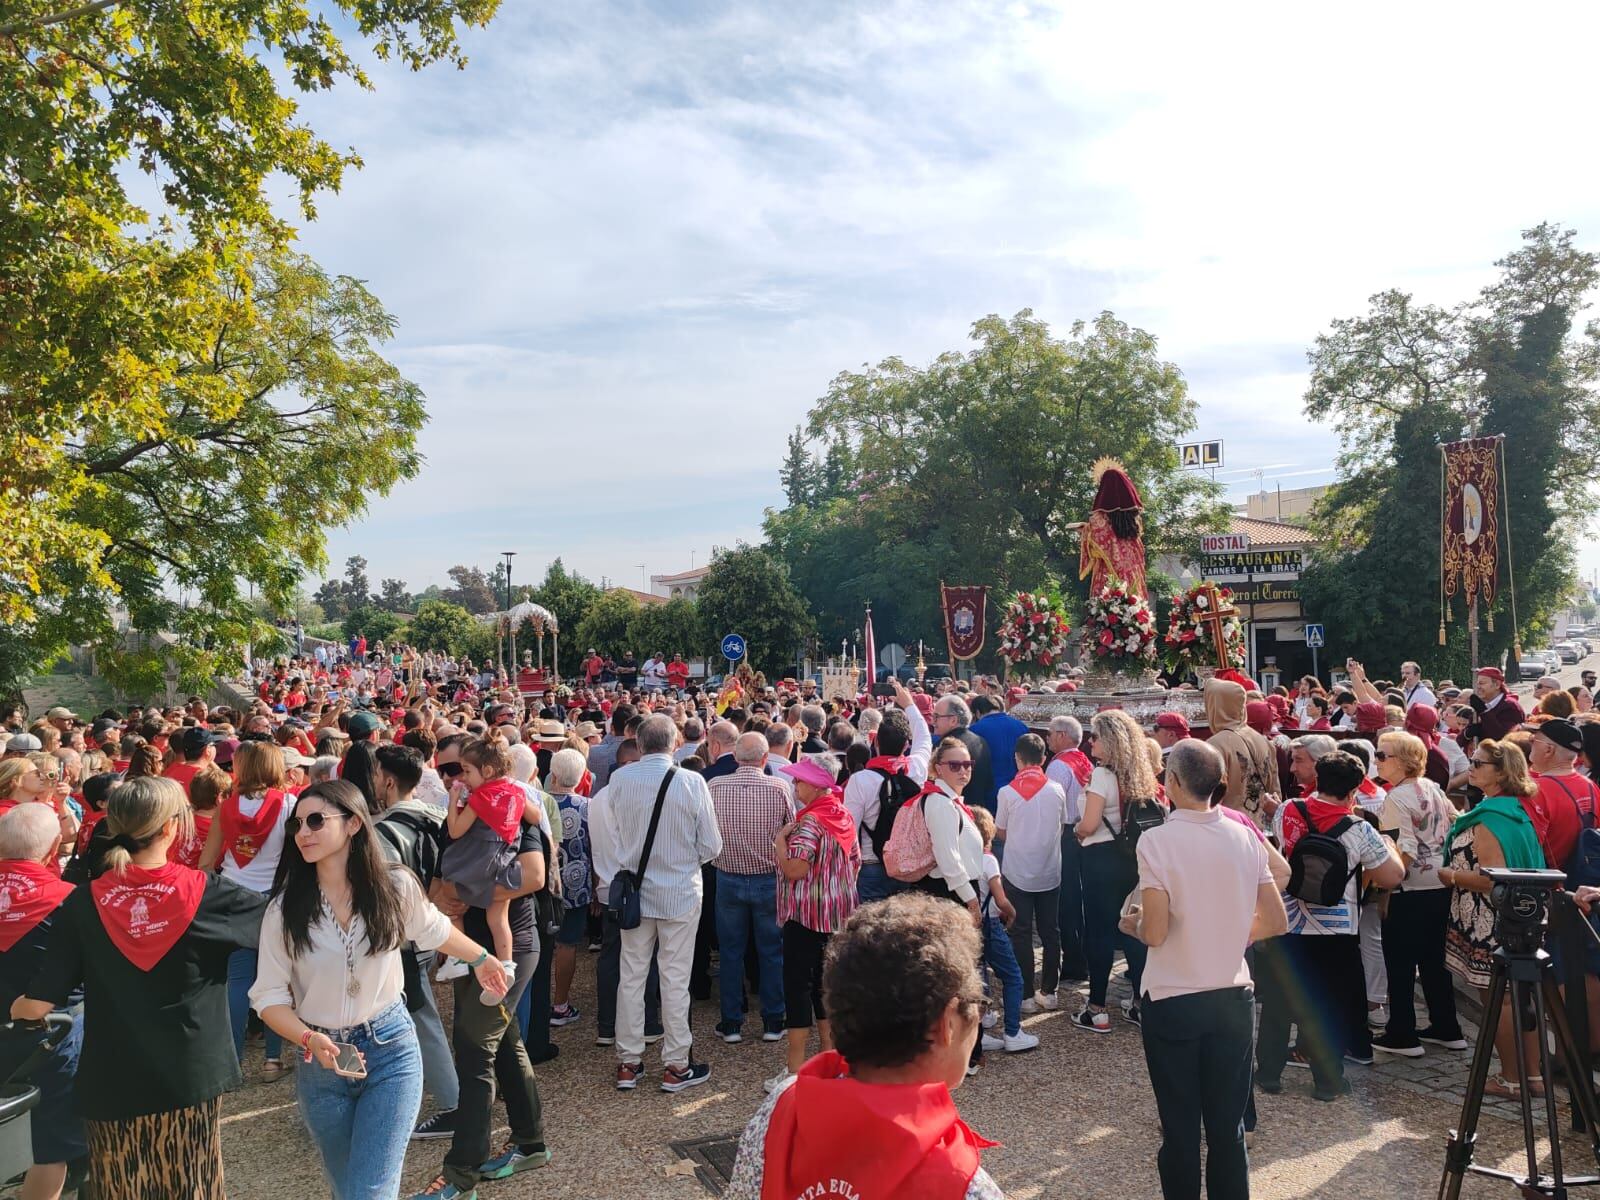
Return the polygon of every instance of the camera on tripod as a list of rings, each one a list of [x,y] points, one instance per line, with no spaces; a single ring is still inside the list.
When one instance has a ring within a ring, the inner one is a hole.
[[[1490,897],[1495,916],[1494,937],[1508,954],[1531,955],[1539,951],[1548,921],[1549,909],[1553,893],[1566,887],[1566,874],[1557,870],[1521,870],[1505,868],[1484,868],[1483,873],[1493,882]]]

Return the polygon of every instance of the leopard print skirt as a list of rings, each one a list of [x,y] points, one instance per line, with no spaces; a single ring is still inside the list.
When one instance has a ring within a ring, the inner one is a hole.
[[[89,1173],[97,1200],[224,1200],[220,1128],[220,1097],[196,1106],[112,1122],[88,1121]]]

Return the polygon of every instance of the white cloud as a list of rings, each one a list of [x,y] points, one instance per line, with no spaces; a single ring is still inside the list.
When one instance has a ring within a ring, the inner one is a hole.
[[[528,572],[557,552],[585,573],[636,582],[640,560],[657,572],[685,567],[690,551],[758,533],[762,505],[777,502],[782,439],[836,372],[895,353],[915,362],[963,344],[972,319],[1029,307],[1061,326],[1106,307],[1152,331],[1189,376],[1203,435],[1227,440],[1230,465],[1330,463],[1335,439],[1300,416],[1305,348],[1332,318],[1361,311],[1369,294],[1394,285],[1446,303],[1473,293],[1524,227],[1549,217],[1593,233],[1600,201],[1587,144],[1589,66],[1600,10],[1567,4],[1513,26],[1502,7],[1457,6],[1450,15],[1365,3],[1340,8],[939,4],[744,5],[722,10],[596,3],[554,12],[510,0],[491,29],[470,35],[467,71],[375,69],[378,91],[309,98],[307,115],[335,145],[354,144],[366,161],[302,240],[327,265],[368,279],[402,322],[394,356],[430,395],[426,472],[333,540],[332,554],[366,553],[374,573],[426,584],[454,562],[516,546]]]

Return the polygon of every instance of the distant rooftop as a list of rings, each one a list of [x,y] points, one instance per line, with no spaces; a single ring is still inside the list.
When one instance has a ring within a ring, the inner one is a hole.
[[[1299,547],[1316,545],[1317,539],[1310,531],[1299,526],[1283,522],[1263,520],[1234,514],[1230,522],[1230,532],[1249,536],[1252,548],[1267,546]]]

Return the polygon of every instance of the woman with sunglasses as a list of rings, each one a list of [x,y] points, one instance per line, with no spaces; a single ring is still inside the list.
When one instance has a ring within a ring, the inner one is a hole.
[[[24,757],[0,761],[0,816],[20,803],[39,803],[47,805],[56,813],[61,831],[63,846],[70,848],[73,844],[80,824],[65,803],[67,792],[61,781],[61,765],[54,756],[43,752],[31,752]]]
[[[504,996],[508,980],[494,957],[453,926],[425,897],[414,874],[383,859],[364,796],[352,785],[341,780],[312,785],[299,797],[284,827],[287,836],[262,924],[258,971],[249,999],[271,1030],[300,1046],[307,1064],[298,1072],[297,1089],[302,1116],[318,1148],[334,1199],[397,1197],[405,1150],[422,1101],[422,1067],[414,1025],[404,1002],[401,948],[409,940],[422,950],[442,950],[471,964],[485,992]],[[340,1046],[355,1047],[357,1063],[341,1057]]]
[[[921,803],[936,863],[927,875],[915,885],[921,891],[965,905],[976,929],[983,927],[979,892],[984,842],[961,795],[972,779],[973,759],[965,741],[955,736],[943,738],[934,751],[931,766],[932,774],[915,803]]]
[[[1481,740],[1470,759],[1470,784],[1483,792],[1482,801],[1455,820],[1446,841],[1447,864],[1437,872],[1441,883],[1452,889],[1444,957],[1450,971],[1480,990],[1486,1000],[1493,954],[1498,945],[1494,937],[1495,914],[1490,898],[1491,880],[1482,873],[1484,868],[1542,869],[1546,863],[1535,829],[1524,804],[1538,793],[1521,751],[1509,741]],[[1502,1072],[1489,1080],[1484,1090],[1497,1096],[1516,1097],[1519,1088],[1504,1073],[1515,1068],[1514,1006],[1505,1006],[1494,1038]],[[1535,1036],[1529,1033],[1526,1049],[1529,1062],[1537,1062]],[[1542,1081],[1535,1077],[1529,1080],[1534,1094],[1543,1095]]]

